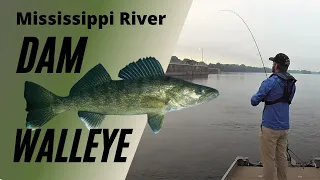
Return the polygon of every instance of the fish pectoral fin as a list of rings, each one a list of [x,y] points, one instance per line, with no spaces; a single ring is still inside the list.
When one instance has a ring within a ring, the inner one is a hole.
[[[139,78],[154,76],[163,76],[165,75],[161,64],[160,64],[158,60],[153,57],[146,57],[148,58],[143,58],[138,60],[137,62],[133,62],[128,65],[121,70],[119,72],[118,77],[123,79],[126,80],[133,80]]]
[[[84,123],[88,129],[94,129],[99,127],[104,119],[106,115],[95,113],[80,111],[79,110],[78,115],[80,118]]]
[[[148,123],[153,132],[156,134],[160,131],[163,125],[164,119],[164,114],[148,114]]]
[[[109,74],[106,70],[102,65],[103,64],[98,64],[86,73],[71,89],[70,92],[70,94],[81,91],[83,89],[84,89],[98,85],[111,81],[113,81],[112,80]]]

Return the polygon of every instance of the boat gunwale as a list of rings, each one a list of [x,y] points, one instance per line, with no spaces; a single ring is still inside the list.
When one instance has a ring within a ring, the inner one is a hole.
[[[221,180],[226,180],[226,179],[230,174],[236,167],[237,165],[238,167],[238,162],[239,160],[248,159],[246,160],[250,159],[248,157],[238,156],[237,156],[226,172],[222,178]]]

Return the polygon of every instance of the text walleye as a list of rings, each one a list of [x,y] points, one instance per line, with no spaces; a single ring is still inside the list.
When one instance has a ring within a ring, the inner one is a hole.
[[[92,157],[91,154],[92,149],[98,147],[98,143],[94,141],[95,136],[102,133],[103,141],[103,151],[100,162],[108,162],[109,151],[114,143],[117,136],[119,133],[119,138],[115,154],[114,162],[126,162],[127,158],[121,156],[123,148],[129,148],[129,143],[125,141],[126,135],[133,133],[133,129],[115,129],[111,132],[107,129],[91,129],[88,136],[86,146],[83,157],[79,156],[80,153],[77,153],[79,147],[83,143],[80,143],[82,129],[76,129],[75,134],[74,132],[73,142],[69,158],[65,156],[63,156],[65,147],[70,145],[65,144],[66,138],[67,140],[68,129],[62,129],[59,140],[58,146],[55,145],[56,148],[55,157],[53,160],[54,149],[55,135],[55,129],[47,129],[45,133],[37,156],[36,157],[35,162],[41,162],[45,158],[47,162],[96,162],[96,157]],[[25,150],[24,162],[31,162],[38,140],[40,135],[41,129],[36,129],[33,134],[31,129],[27,129],[23,137],[23,129],[17,129],[16,142],[15,147],[14,158],[14,162],[20,162],[23,153]]]
[[[119,12],[119,14],[116,14],[112,11],[108,14],[99,15],[87,14],[84,10],[81,15],[77,14],[78,15],[63,14],[60,10],[55,14],[39,14],[35,11],[33,12],[28,12],[24,13],[20,12],[17,12],[17,25],[85,25],[88,29],[92,29],[92,27],[97,25],[99,29],[103,29],[103,26],[108,25],[113,25],[119,21],[114,21],[115,17],[119,20],[120,25],[163,25],[166,15],[143,15],[137,14],[134,10],[130,13],[126,12]]]

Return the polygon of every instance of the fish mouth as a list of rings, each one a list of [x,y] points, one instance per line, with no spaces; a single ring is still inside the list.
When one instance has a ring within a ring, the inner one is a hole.
[[[198,105],[209,102],[210,101],[217,98],[219,95],[219,91],[214,89],[210,89],[210,92],[206,92],[208,93],[204,96],[203,96],[198,100],[201,100],[197,102],[196,105]]]
[[[220,94],[218,90],[214,89],[212,89],[208,96],[209,97],[208,100],[211,100],[217,98]]]

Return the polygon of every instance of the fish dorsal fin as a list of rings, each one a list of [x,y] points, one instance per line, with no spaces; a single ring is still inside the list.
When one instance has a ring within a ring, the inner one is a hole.
[[[104,67],[100,64],[98,64],[86,73],[71,89],[70,92],[70,94],[81,91],[82,90],[91,87],[108,82],[112,80],[109,74]]]
[[[164,72],[162,66],[159,62],[158,60],[157,60],[153,57],[146,57],[148,58],[139,59],[137,62],[133,62],[128,65],[119,71],[119,73],[118,77],[123,79],[126,80],[131,80],[139,78],[154,76],[163,76],[164,74]]]

